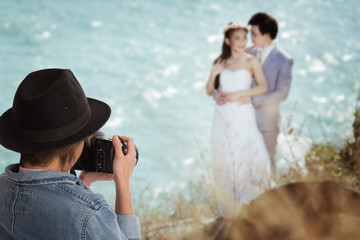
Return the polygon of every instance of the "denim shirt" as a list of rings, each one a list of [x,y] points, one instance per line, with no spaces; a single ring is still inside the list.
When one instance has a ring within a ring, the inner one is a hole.
[[[0,239],[140,239],[141,235],[139,219],[134,215],[116,215],[105,199],[101,194],[95,194],[77,177],[67,173],[56,171],[43,171],[27,173],[18,173],[19,164],[15,164],[6,167],[4,174],[0,175]]]

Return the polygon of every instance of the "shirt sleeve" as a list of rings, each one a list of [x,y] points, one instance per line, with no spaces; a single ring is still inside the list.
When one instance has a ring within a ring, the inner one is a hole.
[[[113,211],[109,206],[104,206],[90,214],[88,223],[85,228],[85,239],[91,239],[124,240],[141,240],[141,235],[140,222],[138,218],[134,215],[116,215]]]
[[[118,224],[120,227],[120,228],[129,239],[138,240],[136,239],[141,239],[141,233],[140,222],[138,217],[134,215],[117,215],[117,218]]]
[[[277,84],[275,90],[276,91],[269,92],[266,94],[253,97],[253,102],[255,107],[259,107],[263,106],[270,105],[286,100],[290,91],[291,84],[292,78],[292,71],[293,61],[291,58],[290,60],[285,62],[282,66],[279,71]]]

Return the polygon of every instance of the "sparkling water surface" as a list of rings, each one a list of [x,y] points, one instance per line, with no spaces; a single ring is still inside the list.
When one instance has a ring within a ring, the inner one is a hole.
[[[277,39],[277,44],[294,58],[293,83],[289,99],[282,104],[283,128],[285,132],[290,120],[290,125],[315,142],[323,142],[330,140],[341,144],[342,139],[351,136],[354,109],[360,82],[359,78],[360,26],[360,5],[357,0],[329,1],[320,0],[274,1],[235,1],[195,0],[155,1],[124,0],[92,1],[0,0],[0,113],[11,107],[13,98],[18,85],[28,73],[39,69],[52,67],[72,69],[88,96],[107,102],[112,108],[112,117],[102,130],[110,137],[114,134],[133,136],[140,153],[139,163],[134,171],[132,184],[144,186],[151,181],[157,192],[181,188],[205,171],[210,159],[210,132],[214,103],[206,94],[204,88],[213,60],[220,52],[222,41],[222,27],[231,21],[246,23],[254,12],[264,11],[274,16],[278,21],[280,29]],[[0,148],[0,168],[4,169],[6,165],[17,162],[20,155]],[[101,183],[93,186],[109,198],[114,198],[113,186]]]

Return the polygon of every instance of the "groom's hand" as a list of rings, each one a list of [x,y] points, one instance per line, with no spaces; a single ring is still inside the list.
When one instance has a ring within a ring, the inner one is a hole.
[[[247,97],[242,96],[244,97],[239,97],[238,100],[240,104],[252,104],[252,98],[250,97],[245,96]]]
[[[215,92],[214,90],[213,97],[214,99],[218,105],[222,105],[226,103],[226,95],[220,92]]]

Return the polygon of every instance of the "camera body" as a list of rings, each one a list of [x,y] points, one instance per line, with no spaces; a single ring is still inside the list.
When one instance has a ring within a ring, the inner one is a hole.
[[[99,137],[95,135],[91,140],[90,146],[84,146],[83,152],[78,160],[73,167],[74,170],[83,170],[91,172],[96,172],[113,173],[113,162],[115,154],[115,149],[114,149],[112,141],[103,137]],[[127,145],[122,138],[119,138],[122,144],[122,151],[125,156],[127,149]],[[138,160],[138,151],[135,145],[136,155],[136,164]]]

